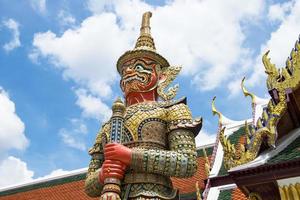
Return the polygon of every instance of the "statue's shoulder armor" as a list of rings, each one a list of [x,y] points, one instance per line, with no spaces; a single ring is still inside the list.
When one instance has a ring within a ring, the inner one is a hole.
[[[170,122],[174,121],[178,121],[179,122],[184,120],[187,121],[191,121],[192,119],[192,115],[190,110],[186,104],[182,103],[179,102],[179,103],[173,105],[169,107],[168,108],[168,112],[167,117],[168,115],[168,121]]]
[[[192,118],[192,114],[189,108],[186,104],[186,98],[182,98],[181,101],[174,102],[173,104],[167,107],[168,109],[168,130],[171,131],[177,129],[188,129],[190,130],[194,133],[195,137],[199,132],[202,126],[202,118],[194,119]]]
[[[95,142],[92,148],[89,149],[89,154],[91,155],[95,153],[100,153],[102,146],[103,143],[106,143],[107,138],[109,137],[110,129],[110,121],[109,121],[105,123],[104,123],[101,128],[99,132],[97,134]]]
[[[185,106],[186,102],[186,97],[183,97],[177,100],[172,100],[160,102],[157,103],[158,107],[166,108],[170,108],[170,107],[180,104],[184,104]]]

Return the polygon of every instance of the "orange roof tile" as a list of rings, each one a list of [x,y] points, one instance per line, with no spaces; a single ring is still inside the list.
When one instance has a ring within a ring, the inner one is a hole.
[[[198,180],[199,184],[199,188],[201,189],[205,189],[204,180],[208,178],[207,177],[205,170],[205,158],[203,157],[199,157],[197,158],[198,166],[197,171],[193,177],[189,178],[181,179],[183,178],[172,178],[173,186],[178,189],[180,190],[178,191],[182,194],[192,193],[196,191],[195,185]]]
[[[239,188],[237,188],[233,190],[232,195],[232,199],[235,200],[247,200],[248,198],[243,194]]]
[[[43,188],[17,193],[12,195],[4,196],[0,197],[0,200],[39,200],[43,199],[50,200],[73,199],[80,200],[90,200],[94,199],[87,196],[84,191],[84,180],[79,180],[81,181],[76,181],[59,185]]]

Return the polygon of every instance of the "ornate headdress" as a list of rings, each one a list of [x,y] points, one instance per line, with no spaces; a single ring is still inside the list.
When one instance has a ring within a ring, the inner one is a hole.
[[[134,58],[143,57],[148,57],[156,61],[160,64],[162,68],[170,66],[167,60],[162,56],[156,52],[155,44],[150,32],[150,18],[153,14],[151,12],[147,12],[143,14],[141,27],[140,30],[140,34],[139,38],[138,38],[134,49],[132,50],[127,51],[118,59],[117,64],[117,68],[119,73],[121,74],[122,72],[121,68],[124,63]]]
[[[178,89],[178,85],[171,87],[165,92],[165,88],[174,80],[180,71],[181,67],[170,66],[167,60],[162,56],[156,52],[154,41],[151,35],[150,20],[152,14],[151,12],[147,12],[143,14],[141,27],[140,30],[140,35],[133,50],[126,51],[117,61],[117,68],[118,72],[122,75],[122,66],[128,61],[135,58],[146,57],[156,61],[160,66],[160,73],[166,78],[159,82],[157,90],[158,94],[162,99],[167,100],[174,98]]]

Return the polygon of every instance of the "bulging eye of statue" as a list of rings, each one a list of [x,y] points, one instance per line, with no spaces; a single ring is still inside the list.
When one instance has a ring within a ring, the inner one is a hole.
[[[135,71],[136,71],[140,72],[144,70],[144,68],[141,64],[137,64],[135,67]]]

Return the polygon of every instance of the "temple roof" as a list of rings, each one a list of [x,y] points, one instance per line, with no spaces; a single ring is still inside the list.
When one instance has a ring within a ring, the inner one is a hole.
[[[253,168],[264,165],[265,166],[269,164],[278,164],[282,162],[286,162],[291,160],[295,160],[300,158],[300,128],[299,128],[295,130],[294,130],[288,134],[278,142],[278,146],[274,149],[270,149],[266,151],[261,154],[254,160],[250,162],[243,165],[241,165],[231,169],[230,171],[234,171],[243,170],[250,168]]]
[[[246,196],[237,188],[232,188],[234,189],[229,189],[221,190],[218,197],[218,200],[233,200],[231,199],[238,200],[247,200]]]
[[[286,162],[292,160],[300,159],[300,130],[298,130],[298,137],[282,151],[270,159],[267,163],[270,164]]]

